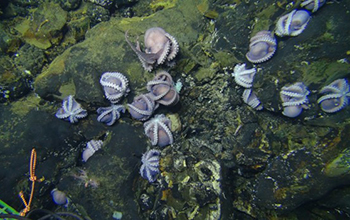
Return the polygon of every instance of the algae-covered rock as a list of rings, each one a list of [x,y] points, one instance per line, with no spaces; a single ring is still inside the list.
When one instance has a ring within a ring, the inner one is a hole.
[[[345,149],[341,154],[332,161],[326,165],[324,172],[326,176],[332,177],[336,177],[348,174],[350,171],[350,149]]]
[[[30,75],[34,75],[35,76],[39,74],[46,60],[43,50],[29,44],[25,44],[18,50],[15,58],[14,59],[14,63],[16,64],[16,68],[20,71]]]
[[[21,40],[13,36],[6,32],[4,28],[5,28],[4,25],[0,24],[0,54],[5,54],[10,52],[14,52],[19,48],[21,41]]]
[[[57,3],[58,1],[60,5],[64,10],[68,11],[77,9],[81,3],[81,0],[58,0]]]
[[[16,26],[16,29],[22,34],[22,38],[28,43],[42,49],[46,49],[52,46],[52,44],[57,45],[63,37],[62,29],[66,23],[67,17],[67,12],[65,11],[57,4],[48,2],[42,4],[37,8],[33,12],[31,16],[33,18],[28,18],[24,20]]]
[[[194,75],[195,79],[202,83],[205,82],[207,82],[213,79],[215,75],[216,71],[215,69],[207,68],[201,68],[197,71],[196,71]]]
[[[0,56],[0,103],[11,101],[17,99],[26,95],[31,91],[31,84],[32,76],[26,72],[23,72],[15,68],[13,62],[11,58],[7,56]]]
[[[346,77],[350,77],[350,64],[345,62],[333,62],[321,61],[317,61],[315,62],[307,63],[303,65],[300,66],[300,71],[301,69],[303,77],[302,75],[303,80],[307,85],[314,84],[325,86],[338,79]]]
[[[105,135],[102,135],[104,143],[101,149],[93,154],[86,163],[82,163],[80,167],[74,168],[62,175],[60,182],[57,187],[65,191],[75,203],[79,205],[80,212],[84,213],[92,219],[110,219],[113,213],[116,209],[123,213],[123,219],[139,219],[137,210],[137,206],[133,198],[133,188],[131,186],[135,179],[142,179],[138,172],[140,159],[134,155],[141,155],[147,144],[146,137],[142,135],[143,131],[142,127],[137,127],[132,125],[128,122],[126,123],[121,123],[116,126]],[[81,161],[81,151],[75,155],[76,161]],[[86,142],[82,142],[80,147],[85,147]]]
[[[182,10],[182,8],[191,6],[192,2],[184,2],[178,7],[159,12],[154,16],[142,18],[137,17],[120,19],[116,18],[100,24],[89,30],[84,41],[70,48],[52,62],[48,69],[36,78],[35,83],[35,90],[42,98],[47,98],[67,95],[63,88],[75,88],[75,97],[86,102],[101,103],[104,101],[102,89],[99,83],[100,76],[105,72],[121,72],[129,79],[131,90],[137,94],[143,92],[147,81],[152,77],[153,73],[145,73],[137,57],[125,40],[125,31],[130,29],[129,34],[132,42],[137,39],[132,36],[144,34],[147,29],[156,25],[161,27],[176,38],[180,45],[180,52],[182,45],[189,44],[195,41],[197,36],[196,31],[191,28],[201,17],[198,12],[194,13],[190,10]],[[175,28],[173,24],[181,24],[181,28]],[[171,18],[167,15],[171,13]]]
[[[67,42],[67,41],[73,44],[84,39],[86,33],[90,28],[90,19],[87,17],[83,17],[79,19],[72,20],[69,22],[67,24],[68,31],[65,37],[64,41]]]
[[[349,153],[347,139],[349,131],[349,125],[340,134],[332,135],[324,131],[319,131],[318,138],[327,134],[327,138],[322,138],[318,141],[307,140],[301,136],[307,137],[307,134],[301,134],[304,132],[299,131],[303,143],[298,148],[297,144],[290,141],[290,145],[294,145],[299,150],[292,150],[286,154],[282,154],[270,162],[265,170],[257,175],[257,180],[255,184],[255,188],[256,192],[253,197],[257,205],[264,208],[275,210],[279,212],[292,210],[304,203],[313,200],[318,199],[325,195],[333,189],[350,183],[350,179],[348,173],[350,168],[349,163]],[[334,159],[328,159],[334,157],[340,150],[339,156]],[[299,138],[295,135],[292,135],[294,139]],[[327,160],[331,161],[324,167]]]

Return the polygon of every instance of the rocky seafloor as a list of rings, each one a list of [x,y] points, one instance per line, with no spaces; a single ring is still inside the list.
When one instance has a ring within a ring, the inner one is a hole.
[[[23,190],[27,199],[30,193],[29,162],[31,149],[35,147],[37,154],[36,176],[45,180],[36,183],[31,209],[45,209],[55,212],[66,211],[75,213],[87,219],[111,219],[114,212],[121,212],[124,219],[343,219],[350,219],[350,155],[349,150],[350,124],[350,106],[331,114],[323,112],[317,103],[320,89],[336,79],[350,79],[350,1],[329,1],[313,15],[307,27],[299,36],[277,38],[278,48],[271,60],[253,66],[245,57],[251,36],[261,30],[274,30],[278,18],[295,8],[300,8],[300,1],[181,0],[115,1],[75,0],[29,1],[15,0],[10,2],[0,2],[0,165],[0,199],[19,211],[24,207],[18,193]],[[153,147],[144,133],[142,123],[133,119],[126,113],[111,127],[97,121],[96,108],[110,104],[105,98],[99,80],[103,72],[121,72],[129,79],[131,92],[121,103],[130,103],[135,96],[146,91],[145,85],[158,70],[166,70],[183,85],[179,103],[174,106],[161,106],[154,114],[165,114],[171,118],[174,143],[164,148]],[[152,72],[145,71],[138,59],[125,40],[124,34],[128,29],[132,43],[150,27],[161,27],[177,39],[180,49],[174,66],[159,66]],[[279,93],[282,86],[302,81],[310,91],[308,109],[295,119],[282,115],[282,104]],[[249,68],[255,66],[258,70],[252,87],[265,108],[259,112],[242,102],[243,90],[231,75],[234,65],[245,62]],[[56,118],[55,113],[66,95],[72,95],[88,112],[89,116],[74,124]],[[150,183],[139,175],[142,154],[152,147],[161,150],[160,173],[154,183]],[[86,162],[82,162],[81,154],[90,139],[100,139],[104,141],[103,147]],[[50,191],[56,187],[70,198],[68,207],[58,206],[52,200]],[[83,170],[88,177],[84,180],[75,178]]]

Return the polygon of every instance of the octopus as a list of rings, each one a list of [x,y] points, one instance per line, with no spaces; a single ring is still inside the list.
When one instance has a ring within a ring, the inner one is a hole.
[[[308,11],[304,10],[293,10],[293,11],[279,18],[278,22],[277,20],[275,34],[281,37],[286,36],[296,36],[302,33],[306,27],[311,17]]]
[[[245,103],[256,110],[262,110],[263,108],[263,107],[260,101],[256,95],[252,90],[253,89],[245,89],[242,95],[242,98]]]
[[[131,104],[127,104],[129,113],[134,119],[142,121],[145,121],[149,119],[157,108],[158,108],[159,104],[154,101],[149,93],[145,94],[143,94],[136,96]]]
[[[179,95],[177,89],[175,88],[173,80],[169,73],[165,71],[161,71],[155,76],[153,80],[149,81],[147,84],[147,90],[151,93],[149,93],[151,98],[156,102],[163,105],[169,106],[177,104],[179,100]]]
[[[87,116],[88,114],[86,110],[82,108],[80,104],[76,101],[72,95],[68,95],[70,96],[65,97],[62,102],[62,106],[55,114],[57,118],[65,120],[71,122],[69,123],[74,123],[78,122],[78,120]]]
[[[127,95],[130,90],[128,86],[128,80],[122,73],[116,72],[106,72],[102,74],[100,81],[100,83],[103,87],[105,93],[105,97],[112,103],[116,103],[120,101],[123,97]]]
[[[322,88],[320,92],[321,93],[325,94],[316,101],[319,103],[322,110],[328,113],[333,113],[338,111],[348,105],[350,97],[350,87],[346,79],[339,79],[334,81],[330,84]]]
[[[143,178],[148,180],[150,182],[154,182],[156,179],[157,174],[161,171],[159,169],[160,151],[152,149],[143,154],[141,159],[142,165],[140,169],[140,173]]]
[[[135,46],[129,41],[128,36],[128,31],[126,31],[125,36],[126,41],[130,46],[131,48],[137,55],[142,64],[143,68],[147,71],[151,72],[155,66],[160,65],[166,62],[168,63],[174,59],[177,54],[179,50],[179,45],[175,38],[163,29],[159,27],[154,27],[147,30],[144,37],[144,42],[145,48],[144,53],[140,47],[140,43],[137,41]]]
[[[302,110],[309,108],[305,105],[309,102],[307,97],[310,93],[305,85],[301,82],[297,82],[289,86],[283,86],[280,95],[282,101],[282,105],[284,109],[282,113],[284,115],[288,117],[296,117],[301,114]]]
[[[276,39],[270,31],[260,31],[254,36],[250,39],[249,51],[246,55],[246,57],[250,62],[255,63],[261,63],[266,61],[270,59],[274,54],[276,50],[277,44]]]
[[[112,104],[111,106],[107,107],[101,107],[97,109],[98,116],[97,121],[104,123],[109,126],[113,125],[120,117],[120,112],[125,113],[125,107],[122,105],[116,105]]]
[[[86,148],[84,150],[82,154],[82,159],[84,162],[88,162],[87,161],[94,153],[100,149],[101,149],[102,145],[103,145],[103,141],[99,140],[91,140],[86,144]]]
[[[316,12],[319,8],[325,4],[326,0],[307,0],[303,2],[299,5],[302,7],[306,8],[307,10],[311,10],[312,13]]]
[[[245,68],[246,64],[237,64],[234,68],[234,73],[233,71],[232,75],[235,79],[235,82],[239,85],[245,88],[251,88],[253,84],[254,77],[256,73],[256,68],[248,69]]]
[[[150,138],[152,145],[158,145],[159,147],[163,147],[169,145],[173,143],[173,137],[172,133],[170,129],[171,127],[171,123],[170,119],[165,116],[164,114],[157,114],[159,115],[155,115],[155,117],[144,123],[144,130],[146,135]]]

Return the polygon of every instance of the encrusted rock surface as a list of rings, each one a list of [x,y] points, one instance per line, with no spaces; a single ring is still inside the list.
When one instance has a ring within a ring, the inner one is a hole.
[[[152,27],[154,23],[165,28],[165,30],[175,36],[181,45],[189,45],[195,42],[197,35],[192,27],[200,18],[200,14],[189,11],[182,13],[180,8],[176,9],[168,9],[171,11],[162,11],[158,13],[156,17],[151,17],[144,19],[139,18],[123,19],[112,19],[95,27],[88,32],[84,41],[70,48],[52,62],[46,71],[36,78],[35,85],[35,90],[42,98],[52,98],[52,96],[65,96],[66,92],[64,88],[74,88],[76,98],[86,102],[97,103],[103,103],[104,99],[99,84],[99,79],[104,72],[110,71],[121,72],[129,79],[134,94],[144,88],[147,81],[151,78],[153,74],[148,74],[143,71],[137,57],[127,44],[124,35],[125,31],[130,30],[129,34],[139,35],[144,33],[147,28]],[[185,30],[176,29],[171,26],[171,22],[167,18],[167,13],[172,13],[172,20],[183,23]],[[185,35],[183,31],[190,34]]]
[[[51,2],[39,6],[35,0],[30,6],[23,1],[17,0],[1,7],[7,30],[1,34],[16,42],[27,41],[22,47],[5,45],[0,56],[0,91],[3,95],[0,108],[0,139],[4,146],[0,151],[0,162],[5,166],[0,172],[0,186],[7,203],[15,207],[21,207],[17,194],[21,190],[29,192],[28,175],[28,161],[31,148],[36,147],[38,154],[37,177],[45,176],[44,182],[36,184],[33,206],[56,211],[67,209],[54,205],[49,192],[56,187],[66,193],[71,200],[67,210],[92,219],[111,219],[114,211],[122,212],[124,219],[266,219],[306,217],[311,220],[325,215],[331,219],[339,219],[350,214],[348,206],[350,175],[350,160],[348,147],[350,106],[332,115],[322,112],[316,101],[320,97],[318,90],[338,78],[350,79],[349,43],[349,0],[329,3],[313,14],[307,29],[297,37],[278,38],[277,52],[269,61],[256,65],[249,64],[245,57],[251,36],[262,30],[273,30],[278,17],[300,6],[286,1],[213,1],[209,0],[191,1],[131,1],[110,1],[122,8],[106,7],[87,1],[67,1],[67,8]],[[96,120],[96,108],[110,105],[104,97],[99,80],[103,72],[119,71],[129,78],[131,91],[121,104],[130,103],[135,96],[146,92],[146,83],[156,74],[144,71],[136,55],[125,41],[124,34],[129,29],[129,38],[134,44],[138,36],[143,48],[143,36],[147,28],[160,26],[177,39],[181,48],[174,67],[158,66],[169,72],[174,80],[183,83],[179,103],[172,107],[160,106],[155,113],[171,115],[174,144],[160,149],[160,173],[152,184],[139,175],[141,155],[152,147],[143,132],[142,123],[134,120],[126,113],[112,126],[108,127]],[[299,81],[305,83],[310,91],[308,108],[297,118],[283,117],[279,92],[282,87]],[[265,109],[257,112],[242,101],[243,88],[236,84],[231,74],[237,63],[247,63],[247,68],[258,68],[252,87]],[[90,115],[73,125],[58,119],[54,115],[66,95],[72,95]],[[56,27],[53,36],[54,42],[41,42],[45,47],[29,42],[24,33],[10,33],[18,20],[31,23],[31,40],[38,40],[40,28]],[[90,139],[104,140],[103,147],[84,164],[81,158],[81,153]],[[39,12],[38,7],[59,8],[59,12],[68,16],[52,25],[46,12]],[[15,12],[20,16],[38,15],[42,20],[13,17]],[[35,7],[30,12],[25,6]]]

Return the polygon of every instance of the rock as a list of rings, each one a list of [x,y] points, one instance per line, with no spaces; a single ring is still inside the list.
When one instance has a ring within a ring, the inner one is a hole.
[[[21,43],[21,40],[13,36],[5,31],[5,29],[4,25],[0,24],[0,54],[4,54],[11,53],[15,52],[19,47]]]
[[[24,44],[18,51],[14,59],[14,63],[15,63],[18,70],[29,75],[31,75],[35,76],[39,74],[46,60],[43,50],[29,44]]]
[[[191,27],[200,17],[198,12],[194,13],[188,10],[183,14],[181,7],[190,7],[186,5],[191,3],[186,3],[177,9],[168,9],[172,11],[160,11],[156,16],[145,18],[115,18],[100,24],[91,29],[86,35],[86,39],[82,42],[70,48],[52,62],[47,70],[37,77],[35,81],[35,90],[42,98],[63,97],[67,95],[65,88],[74,88],[76,99],[94,103],[104,103],[103,93],[98,81],[103,72],[112,71],[122,72],[129,80],[131,89],[136,94],[141,93],[144,89],[147,81],[152,77],[153,73],[145,73],[136,55],[125,41],[124,32],[129,29],[129,36],[142,34],[156,23],[174,36],[180,43],[180,51],[181,49],[181,44],[188,44],[195,41],[196,37],[196,32]],[[172,21],[183,24],[186,30],[181,30],[173,28]],[[169,20],[168,13],[172,13],[171,21]]]
[[[325,197],[319,200],[317,203],[318,204],[325,208],[331,209],[332,210],[337,209],[335,210],[340,210],[344,211],[349,214],[350,212],[350,190],[349,186],[345,186],[347,187],[344,187],[337,189],[334,190]],[[339,212],[339,214],[344,214],[341,212]]]
[[[333,147],[342,148],[346,147],[347,143],[343,138],[348,135],[348,127],[341,135],[342,138],[334,138],[332,142],[328,143],[320,143],[315,146],[315,151],[308,151],[304,149],[294,150],[284,155],[279,156],[268,165],[268,168],[258,175],[256,186],[256,199],[258,206],[270,209],[274,209],[280,211],[289,211],[294,209],[302,204],[312,200],[316,200],[325,195],[334,188],[350,183],[349,167],[349,152],[346,148],[338,157],[328,163],[324,169],[323,163],[334,153],[330,150],[335,148]],[[328,146],[329,149],[321,150],[322,146]]]
[[[110,18],[110,12],[105,8],[101,6],[92,4],[85,4],[84,8],[83,13],[86,13],[87,17],[89,18],[91,23],[91,27],[94,26],[99,23],[104,21],[108,21]]]
[[[103,8],[111,9],[115,7],[116,8],[120,8],[126,5],[129,5],[137,2],[139,0],[88,0],[88,1],[100,6],[105,7]]]
[[[24,96],[28,94],[32,89],[32,77],[30,74],[21,71],[15,68],[12,59],[7,56],[0,56],[0,103],[2,103],[15,100]]]
[[[317,158],[310,153],[304,150],[297,151],[292,151],[286,155],[277,157],[268,167],[265,171],[258,175],[256,191],[257,203],[260,207],[279,210],[292,210],[305,202],[319,197],[324,194],[325,187],[327,187],[326,180],[327,178],[322,175],[321,170],[321,164],[318,158]]]
[[[348,175],[350,171],[350,149],[345,149],[341,154],[332,161],[326,165],[325,169],[324,170],[325,175],[329,177],[338,177],[346,175]]]
[[[16,30],[20,32],[24,41],[37,47],[42,49],[46,49],[52,46],[52,44],[57,45],[61,40],[63,36],[62,29],[66,23],[67,17],[67,12],[62,9],[58,4],[50,3],[43,3],[37,8],[33,11],[32,15],[33,19],[26,19],[16,26]]]
[[[101,6],[105,8],[113,8],[111,7],[115,6],[114,0],[88,0],[91,2],[97,5]]]
[[[6,106],[0,105],[1,116],[0,119],[0,129],[1,133],[0,138],[2,145],[0,156],[0,163],[4,166],[0,176],[5,177],[0,179],[0,185],[6,189],[15,188],[15,190],[2,190],[2,195],[8,204],[15,204],[18,200],[18,192],[24,190],[27,197],[26,190],[29,182],[28,178],[29,162],[32,148],[36,148],[37,154],[36,174],[39,180],[43,175],[48,182],[42,185],[44,187],[50,185],[49,182],[53,180],[63,167],[68,167],[75,163],[75,156],[73,152],[77,153],[76,143],[81,141],[82,137],[78,132],[78,127],[73,128],[66,123],[60,120],[55,120],[55,116],[51,112],[56,111],[53,107],[49,105],[33,94],[19,100],[15,101]],[[47,198],[50,199],[50,193],[51,189],[47,191]],[[16,168],[16,172],[12,171]],[[36,185],[37,188],[40,184]]]
[[[86,32],[90,29],[90,19],[87,17],[82,17],[82,18],[74,20],[71,20],[71,21],[67,23],[68,32],[66,34],[64,39],[64,43],[70,42],[68,43],[74,44],[78,42],[83,40],[85,37]]]
[[[80,167],[73,169],[61,176],[61,179],[57,187],[65,191],[73,201],[80,201],[78,203],[91,219],[110,219],[116,207],[123,213],[123,219],[140,219],[135,216],[138,213],[137,208],[138,207],[133,199],[132,185],[135,178],[139,177],[139,173],[134,171],[141,159],[134,155],[141,155],[146,147],[146,138],[143,134],[143,127],[133,127],[128,119],[127,123],[119,124],[107,133],[103,131],[106,126],[95,124],[93,131],[90,135],[96,136],[98,129],[104,138],[104,147],[97,152],[85,163]],[[83,148],[83,142],[81,145],[72,147],[80,149],[75,158],[81,161],[80,153]],[[80,129],[86,134],[86,130],[81,125]],[[113,188],[113,193],[109,192]],[[80,199],[82,198],[90,198],[88,199]],[[104,210],[104,212],[99,211]]]
[[[81,2],[81,0],[58,0],[59,3],[62,8],[63,9],[67,11],[75,10],[76,9],[80,6]]]

